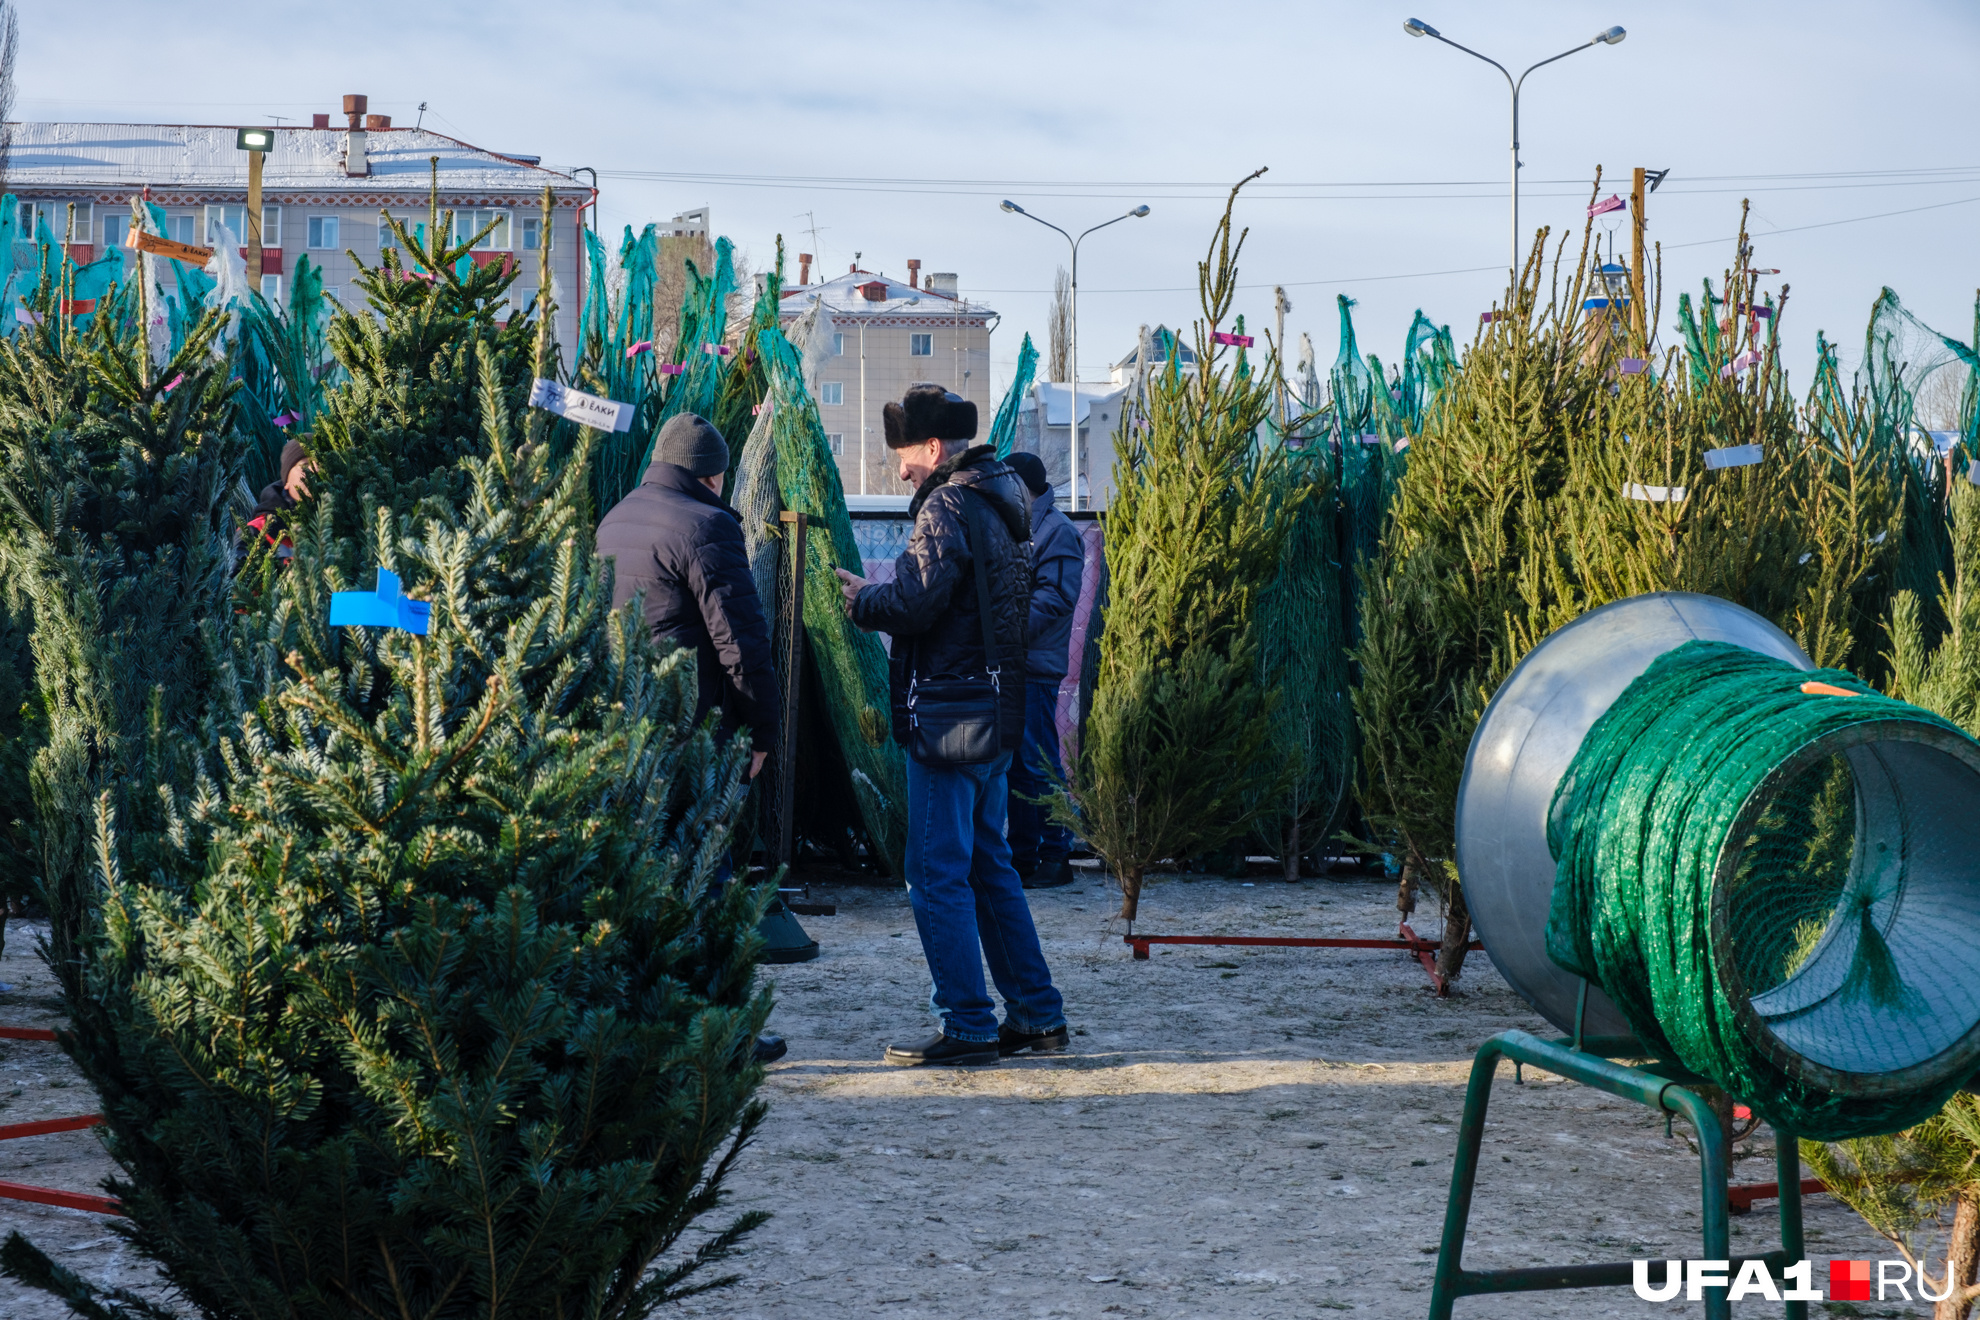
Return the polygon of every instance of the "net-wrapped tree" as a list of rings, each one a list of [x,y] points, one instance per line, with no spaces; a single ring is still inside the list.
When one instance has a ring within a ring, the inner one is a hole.
[[[681,1235],[716,1206],[725,1176],[762,1114],[751,1047],[769,1004],[753,983],[763,892],[711,884],[742,798],[747,749],[697,726],[690,654],[657,655],[635,611],[611,611],[610,569],[593,555],[587,442],[569,462],[509,405],[531,367],[480,334],[469,352],[471,417],[400,418],[399,397],[461,398],[416,378],[457,361],[378,344],[383,359],[408,362],[399,392],[374,392],[386,419],[345,411],[352,435],[385,446],[406,435],[471,436],[471,450],[435,482],[459,494],[398,513],[368,492],[391,456],[358,454],[326,468],[294,527],[295,555],[248,620],[280,659],[248,673],[241,737],[222,743],[219,775],[182,803],[172,848],[143,870],[119,863],[121,818],[107,798],[94,816],[104,926],[79,974],[70,1052],[101,1093],[122,1233],[205,1316],[631,1317],[721,1280],[704,1275],[761,1217],[746,1214],[687,1249]],[[93,1287],[15,1234],[0,1251],[3,1267],[93,1316],[157,1316],[143,1299]],[[431,610],[426,632],[328,626],[333,591],[374,591],[386,569]],[[437,308],[398,307],[385,321],[417,335],[445,312],[446,289],[427,289]]]
[[[1199,372],[1186,376],[1172,366],[1148,382],[1145,426],[1124,437],[1105,534],[1110,593],[1093,704],[1061,811],[1104,859],[1123,890],[1122,917],[1135,919],[1144,875],[1161,860],[1202,855],[1248,834],[1263,815],[1276,812],[1294,771],[1271,729],[1279,691],[1258,675],[1259,597],[1276,578],[1286,533],[1310,489],[1283,479],[1284,451],[1258,442],[1277,397],[1277,353],[1257,372],[1241,350],[1234,357],[1216,338],[1232,301],[1244,232],[1232,233],[1232,213],[1241,183],[1233,189],[1198,276],[1204,316],[1196,328]]]

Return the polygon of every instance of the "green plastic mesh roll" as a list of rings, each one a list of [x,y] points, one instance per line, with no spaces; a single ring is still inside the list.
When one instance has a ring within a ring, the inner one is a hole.
[[[1733,645],[1693,641],[1658,658],[1591,728],[1554,795],[1547,833],[1558,866],[1546,938],[1553,961],[1598,985],[1617,1003],[1648,1050],[1716,1083],[1777,1126],[1820,1141],[1891,1132],[1927,1119],[1971,1076],[1980,1057],[1980,890],[1971,858],[1980,832],[1980,743],[1933,713],[1875,694],[1844,671],[1805,671]]]

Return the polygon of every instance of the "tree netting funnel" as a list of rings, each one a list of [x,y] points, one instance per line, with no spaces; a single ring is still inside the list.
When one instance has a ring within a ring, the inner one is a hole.
[[[1584,982],[1549,959],[1545,931],[1557,867],[1547,842],[1547,820],[1555,789],[1592,725],[1657,657],[1691,640],[1728,641],[1807,669],[1813,666],[1793,640],[1768,621],[1722,598],[1671,591],[1628,598],[1591,611],[1547,636],[1507,677],[1487,707],[1471,740],[1457,802],[1455,858],[1475,931],[1499,974],[1557,1029],[1572,1033]],[[1590,1036],[1629,1035],[1629,1022],[1599,989],[1589,987],[1582,1028]]]
[[[1750,627],[1775,653],[1697,636],[1656,652],[1588,724],[1552,792],[1546,834],[1557,864],[1546,913],[1523,910],[1522,933],[1543,924],[1541,947],[1571,983],[1591,982],[1647,1050],[1714,1082],[1779,1126],[1823,1140],[1894,1130],[1928,1118],[1980,1065],[1980,796],[1980,744],[1938,715],[1880,696],[1844,671],[1817,671]],[[1602,672],[1605,650],[1641,660],[1646,621],[1655,633],[1657,598],[1638,598],[1582,619],[1572,653]],[[1661,604],[1741,632],[1734,606],[1681,597]],[[1528,659],[1544,671],[1559,664],[1550,639]],[[1559,704],[1552,706],[1579,724],[1594,704]],[[1544,741],[1545,708],[1524,739]]]

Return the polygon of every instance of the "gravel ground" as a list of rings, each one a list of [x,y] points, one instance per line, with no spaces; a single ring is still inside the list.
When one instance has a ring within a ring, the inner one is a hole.
[[[1150,961],[1131,961],[1111,891],[1091,877],[1069,888],[1033,894],[1033,907],[1076,1033],[1070,1055],[979,1070],[901,1071],[878,1063],[886,1041],[925,1035],[927,981],[904,892],[892,888],[817,887],[838,914],[803,919],[825,950],[814,963],[766,969],[779,998],[771,1026],[792,1044],[764,1087],[772,1115],[735,1175],[729,1208],[771,1211],[738,1266],[742,1284],[686,1303],[679,1314],[793,1320],[875,1315],[888,1317],[1207,1316],[1281,1317],[1339,1310],[1387,1318],[1425,1315],[1470,1054],[1495,1031],[1550,1031],[1476,954],[1452,999],[1435,999],[1418,964],[1391,951],[1157,947]],[[1523,1086],[1502,1066],[1465,1256],[1472,1268],[1697,1254],[1696,1156],[1647,1109],[1528,1070]],[[1158,877],[1141,904],[1143,933],[1385,935],[1394,931],[1393,886],[1369,881]],[[0,1200],[0,1226],[18,1228],[88,1277],[140,1285],[148,1274],[96,1215]],[[0,1124],[85,1111],[93,1098],[54,1046],[0,1041]],[[109,1168],[93,1136],[82,1132],[0,1144],[0,1179],[92,1190]],[[1623,1289],[1462,1300],[1460,1318],[1695,1315],[1697,1306],[1641,1303]],[[60,1017],[28,923],[12,922],[1,972],[0,1023],[49,1026]],[[1819,1195],[1807,1201],[1809,1253],[1817,1259],[1890,1255],[1850,1211]],[[0,1316],[31,1320],[63,1314],[54,1304],[0,1279]],[[1777,1245],[1768,1202],[1734,1225],[1735,1253]],[[1772,1181],[1771,1142],[1763,1128],[1735,1174],[1739,1181]],[[1833,1310],[1860,1315],[1924,1314],[1893,1306]]]

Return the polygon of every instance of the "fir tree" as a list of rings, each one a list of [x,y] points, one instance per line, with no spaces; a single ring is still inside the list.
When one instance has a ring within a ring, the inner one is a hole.
[[[230,501],[242,475],[248,443],[235,423],[229,362],[218,346],[224,320],[207,314],[168,364],[155,366],[120,293],[83,326],[43,297],[44,323],[0,344],[0,519],[10,591],[31,606],[34,696],[12,741],[18,751],[37,741],[29,767],[40,881],[51,918],[50,958],[67,991],[75,990],[79,950],[89,937],[96,902],[88,825],[98,798],[107,793],[124,824],[122,865],[148,866],[145,850],[172,826],[164,801],[193,784],[199,749],[234,718],[225,639],[234,538]]]
[[[743,794],[744,742],[721,748],[695,723],[691,654],[657,656],[635,611],[610,612],[610,570],[592,554],[586,466],[518,436],[515,362],[500,343],[476,343],[474,418],[369,418],[345,404],[353,437],[474,435],[476,451],[428,488],[460,491],[408,518],[367,493],[386,457],[359,455],[332,468],[296,528],[296,553],[257,620],[281,663],[258,674],[240,739],[222,745],[224,772],[188,804],[171,852],[147,873],[119,864],[119,809],[106,798],[94,818],[105,919],[76,994],[100,1029],[74,1032],[72,1052],[102,1094],[124,1233],[205,1316],[631,1317],[721,1281],[702,1278],[760,1218],[747,1214],[683,1253],[681,1235],[716,1205],[726,1174],[762,1115],[750,1045],[769,1007],[752,982],[763,893],[709,885]],[[327,627],[330,593],[372,587],[380,565],[432,606],[429,634]],[[94,1288],[14,1234],[0,1253],[4,1268],[94,1316],[157,1316],[139,1299]],[[370,396],[389,414],[403,397],[452,398],[413,378]],[[379,360],[420,361],[390,342],[377,345]],[[365,508],[365,533],[346,533],[353,501]],[[430,317],[409,307],[401,324],[421,335]]]
[[[1394,846],[1447,903],[1440,974],[1457,976],[1470,926],[1452,859],[1455,804],[1469,742],[1490,696],[1528,650],[1561,625],[1611,600],[1651,591],[1693,591],[1730,598],[1772,619],[1822,665],[1860,662],[1866,645],[1861,618],[1875,616],[1880,568],[1895,551],[1903,511],[1876,449],[1806,429],[1787,390],[1775,349],[1781,303],[1765,318],[1742,316],[1723,334],[1711,308],[1761,302],[1744,265],[1728,273],[1723,300],[1706,289],[1705,325],[1690,356],[1669,355],[1653,370],[1621,371],[1629,343],[1609,322],[1581,315],[1589,268],[1587,232],[1571,274],[1543,296],[1544,230],[1507,304],[1482,332],[1412,447],[1379,555],[1364,567],[1355,711],[1363,734],[1361,802],[1379,843]],[[1706,451],[1758,444],[1761,463],[1709,471]],[[1764,319],[1765,341],[1748,338]],[[1686,301],[1680,320],[1698,324]]]
[[[1283,479],[1283,451],[1260,448],[1259,433],[1276,401],[1277,353],[1256,373],[1241,350],[1235,359],[1214,339],[1234,297],[1237,259],[1247,231],[1232,235],[1232,213],[1241,183],[1234,187],[1198,277],[1205,319],[1196,326],[1199,373],[1187,377],[1174,368],[1149,383],[1145,429],[1130,435],[1115,472],[1115,493],[1105,528],[1110,595],[1093,703],[1068,791],[1076,826],[1111,868],[1123,891],[1122,917],[1133,921],[1145,872],[1162,859],[1204,854],[1245,835],[1288,789],[1293,771],[1272,733],[1277,684],[1259,681],[1259,596],[1277,576],[1282,542],[1307,491]]]

